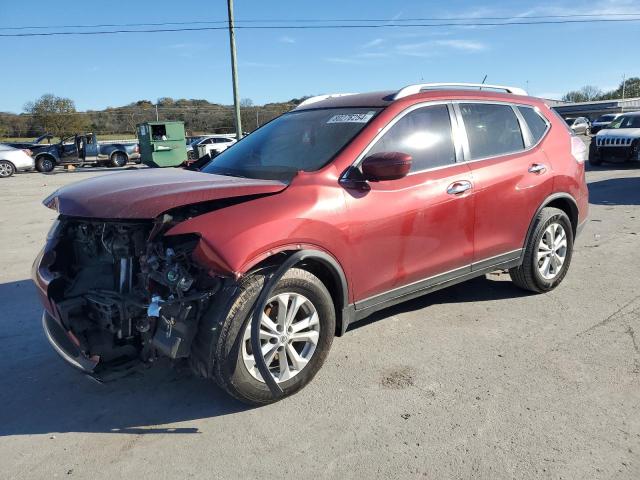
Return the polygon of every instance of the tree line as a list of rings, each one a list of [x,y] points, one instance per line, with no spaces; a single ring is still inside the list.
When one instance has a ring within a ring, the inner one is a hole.
[[[631,77],[619,85],[616,89],[604,92],[597,87],[590,85],[585,86],[577,90],[571,91],[565,94],[562,98],[563,101],[572,102],[585,102],[603,100],[611,100],[624,98],[629,98],[640,97],[640,77]]]
[[[196,135],[204,133],[235,133],[233,106],[217,104],[201,99],[175,99],[168,97],[159,98],[155,103],[148,100],[142,100],[120,107],[110,107],[103,110],[78,112],[72,99],[46,94],[36,100],[26,103],[22,114],[4,113],[0,112],[0,137],[35,137],[48,132],[60,138],[80,132],[93,132],[97,134],[119,134],[136,137],[136,125],[147,121],[164,120],[183,120],[188,135]],[[260,106],[254,105],[250,99],[242,99],[241,104],[241,114],[243,130],[247,132],[294,108],[305,98],[294,98],[285,102],[271,103]]]

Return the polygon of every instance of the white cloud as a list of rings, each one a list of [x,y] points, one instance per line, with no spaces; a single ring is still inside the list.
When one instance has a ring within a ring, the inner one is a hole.
[[[454,50],[465,53],[477,53],[488,49],[487,45],[479,42],[459,39],[449,39],[445,40],[436,40],[416,43],[404,44],[400,44],[395,47],[398,54],[402,55],[420,57],[431,57],[443,54],[449,50]]]
[[[362,48],[365,49],[376,47],[382,45],[385,41],[385,39],[381,38],[376,38],[362,45]]]
[[[433,42],[435,44],[439,46],[445,47],[449,47],[453,49],[458,50],[470,52],[477,52],[485,50],[488,48],[485,44],[479,42],[473,41],[454,39],[450,39],[448,40],[440,40]]]
[[[361,58],[381,58],[388,57],[390,53],[382,52],[364,52],[357,54],[356,57]]]
[[[296,39],[292,37],[288,36],[283,36],[279,38],[279,40],[281,43],[294,44],[296,43]]]
[[[349,57],[329,57],[324,59],[325,61],[330,63],[347,64],[361,64],[363,63],[355,58]]]

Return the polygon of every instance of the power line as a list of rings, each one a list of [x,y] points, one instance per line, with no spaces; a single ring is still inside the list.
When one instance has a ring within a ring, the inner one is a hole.
[[[316,23],[323,22],[327,23],[358,22],[383,22],[392,23],[445,21],[450,22],[531,19],[595,18],[604,17],[621,17],[640,16],[640,12],[634,13],[621,13],[599,12],[601,13],[585,14],[544,15],[477,17],[429,17],[388,19],[380,18],[306,19],[255,19],[237,20],[235,24],[252,23]],[[137,27],[183,25],[205,25],[226,24],[228,20],[215,20],[205,21],[198,21],[167,22],[145,23],[136,23],[76,25],[41,25],[10,27],[0,27],[0,30],[28,30],[62,28],[92,28]]]
[[[640,18],[624,18],[620,19],[592,19],[570,20],[527,21],[456,23],[387,24],[357,24],[335,25],[257,25],[253,26],[239,25],[234,28],[239,29],[274,30],[302,30],[311,29],[315,30],[326,29],[373,29],[396,28],[428,28],[468,26],[479,27],[485,26],[492,27],[536,25],[544,25],[605,23],[638,22]],[[215,27],[172,28],[152,29],[141,29],[131,30],[127,29],[113,30],[57,32],[37,32],[10,34],[0,34],[0,37],[44,37],[48,36],[95,35],[123,34],[134,33],[157,33],[199,31],[226,30],[228,27]]]

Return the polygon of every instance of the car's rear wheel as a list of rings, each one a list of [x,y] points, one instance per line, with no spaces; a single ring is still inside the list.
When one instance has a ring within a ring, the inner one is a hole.
[[[48,156],[39,157],[36,161],[36,168],[39,172],[44,173],[51,172],[54,168],[55,164],[52,158]]]
[[[321,367],[329,351],[335,332],[335,312],[331,295],[321,281],[314,275],[302,269],[292,268],[282,278],[275,287],[263,311],[260,333],[262,352],[270,371],[286,396],[294,394],[310,382]],[[194,342],[193,360],[199,360],[208,363],[200,366],[199,371],[210,371],[218,384],[234,397],[246,403],[257,405],[267,404],[277,400],[272,395],[256,366],[254,354],[251,347],[251,328],[252,308],[261,290],[264,278],[260,276],[252,276],[243,282],[234,298],[230,309],[216,308],[203,323]]]
[[[15,169],[14,165],[10,162],[5,160],[1,160],[3,161],[0,161],[0,178],[7,178],[11,176],[15,173]]]
[[[509,270],[512,281],[522,289],[540,293],[552,290],[560,284],[566,275],[571,261],[573,248],[573,231],[571,223],[566,213],[560,209],[547,207],[540,212],[536,219],[532,233],[525,248],[522,265]]]
[[[110,162],[110,166],[113,167],[117,168],[124,167],[127,163],[127,157],[124,153],[120,152],[116,152],[111,155]]]

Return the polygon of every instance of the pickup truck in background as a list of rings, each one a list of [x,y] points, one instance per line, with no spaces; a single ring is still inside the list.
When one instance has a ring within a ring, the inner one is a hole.
[[[78,134],[64,138],[59,142],[37,150],[34,155],[36,169],[41,172],[51,172],[56,165],[76,165],[81,166],[85,165],[119,167],[123,167],[130,161],[140,162],[139,147],[137,143],[99,143],[95,134],[88,133],[86,134]]]

